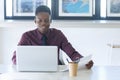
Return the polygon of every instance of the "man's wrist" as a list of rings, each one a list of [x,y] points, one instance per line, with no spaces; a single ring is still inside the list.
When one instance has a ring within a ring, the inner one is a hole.
[[[80,60],[79,56],[78,58],[77,56],[74,61],[72,61],[78,63]]]

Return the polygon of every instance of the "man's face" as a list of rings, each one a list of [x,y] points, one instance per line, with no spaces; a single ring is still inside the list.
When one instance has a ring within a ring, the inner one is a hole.
[[[49,28],[51,21],[51,15],[50,17],[49,13],[45,12],[42,12],[38,13],[35,17],[35,23],[37,26],[40,32],[43,34],[47,32]]]

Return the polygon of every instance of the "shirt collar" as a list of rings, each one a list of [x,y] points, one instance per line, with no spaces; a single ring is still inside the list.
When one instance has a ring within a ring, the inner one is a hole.
[[[36,31],[37,29],[37,33],[40,38],[41,40],[43,35],[43,33],[42,35],[39,31],[37,27]],[[44,34],[48,39],[48,37],[50,33],[50,28],[47,32],[47,33]]]

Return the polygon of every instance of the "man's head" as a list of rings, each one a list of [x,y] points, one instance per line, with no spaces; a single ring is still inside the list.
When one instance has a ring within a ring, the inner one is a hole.
[[[35,14],[36,15],[41,12],[46,12],[50,14],[48,15],[51,15],[51,11],[50,11],[49,7],[48,7],[44,5],[40,5],[42,6],[38,6],[36,9]]]
[[[49,8],[49,7],[42,5],[43,6],[39,6],[36,8],[35,15],[35,23],[37,26],[39,30],[42,34],[45,34],[49,28],[51,21],[51,12]]]

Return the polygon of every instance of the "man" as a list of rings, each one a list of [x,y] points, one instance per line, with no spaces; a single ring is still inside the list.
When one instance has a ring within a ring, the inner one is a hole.
[[[51,45],[58,46],[58,48],[63,50],[73,61],[77,61],[78,62],[83,56],[78,53],[72,46],[68,41],[67,39],[61,31],[54,28],[50,28],[50,24],[52,19],[51,18],[51,13],[50,9],[46,6],[42,5],[42,6],[37,7],[35,13],[35,17],[34,21],[37,27],[35,30],[28,31],[23,34],[19,43],[17,44],[20,45]],[[13,63],[16,64],[16,52],[14,52],[14,54],[12,58]],[[88,69],[92,67],[93,66],[93,62],[91,61],[87,64],[86,65]],[[58,62],[59,60],[58,64],[61,65],[61,63],[59,59]]]

